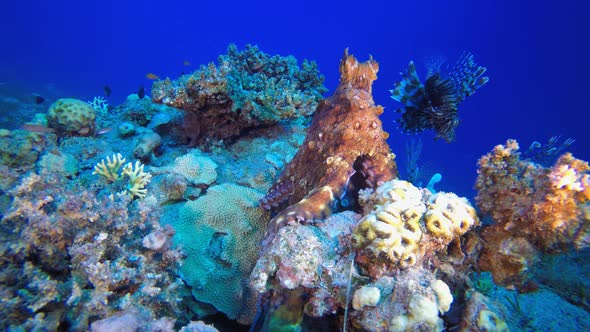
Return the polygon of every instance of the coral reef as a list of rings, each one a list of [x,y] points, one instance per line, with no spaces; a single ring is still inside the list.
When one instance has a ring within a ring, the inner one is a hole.
[[[379,117],[384,108],[375,104],[372,97],[372,83],[377,78],[378,64],[373,59],[360,63],[346,50],[340,64],[340,83],[333,95],[320,103],[315,112],[304,143],[273,186],[268,191],[260,205],[267,209],[280,208],[285,201],[288,207],[275,216],[269,226],[267,240],[282,226],[291,222],[300,222],[316,218],[320,219],[330,212],[332,206],[348,192],[352,193],[356,190],[377,185],[395,177],[397,173],[394,157],[386,141],[388,134],[383,131]]]
[[[339,321],[338,326],[349,323],[352,331],[441,331],[444,323],[440,316],[449,310],[453,299],[448,283],[436,277],[436,268],[425,260],[404,269],[390,269],[388,274],[370,275],[370,269],[361,266],[364,260],[360,251],[354,248],[354,232],[362,216],[351,211],[344,211],[312,225],[292,224],[280,228],[260,257],[251,275],[252,288],[260,294],[261,306],[266,308],[265,322],[260,324],[262,331],[279,330],[283,328],[303,328],[313,326],[315,319]],[[285,320],[284,312],[291,312],[291,320]],[[344,317],[345,324],[342,320],[342,312],[350,305]],[[373,258],[374,263],[380,258]]]
[[[142,325],[150,323],[152,319],[168,317],[182,318],[183,309],[181,302],[183,285],[174,272],[181,256],[179,251],[171,248],[170,244],[174,230],[160,226],[158,206],[153,199],[132,202],[125,196],[110,198],[105,195],[97,196],[93,190],[80,189],[76,181],[68,180],[58,174],[38,174],[30,173],[8,194],[13,198],[11,209],[0,221],[1,239],[0,282],[3,286],[1,292],[0,311],[3,318],[0,322],[0,329],[87,331],[92,322],[109,317],[120,311],[136,309],[146,313],[148,318]],[[147,240],[143,242],[135,239],[152,238],[159,233],[160,243],[156,246]]]
[[[43,150],[56,144],[55,134],[41,135],[43,134],[29,132],[21,130],[15,130],[0,136],[0,164],[25,170],[32,168],[35,164],[42,154]]]
[[[484,214],[489,214],[495,223],[482,231],[482,236],[486,243],[484,251],[478,263],[481,268],[492,272],[497,283],[525,291],[527,287],[528,271],[531,264],[536,261],[539,253],[557,253],[564,252],[571,248],[582,249],[590,246],[590,179],[588,163],[575,158],[569,153],[563,154],[550,169],[529,161],[520,159],[517,142],[509,139],[504,146],[498,145],[491,152],[480,159],[476,187],[478,194],[476,198],[478,206]]]
[[[311,115],[326,89],[322,85],[323,79],[320,75],[314,62],[304,61],[300,69],[297,65],[297,61],[292,57],[271,56],[261,51],[255,46],[247,45],[245,51],[239,51],[235,45],[230,45],[227,54],[219,57],[217,66],[212,63],[189,75],[185,75],[174,81],[168,79],[154,82],[152,89],[152,101],[185,110],[184,130],[192,145],[210,140],[226,140],[235,138],[243,131],[264,125],[268,126],[287,119],[292,119]]]
[[[263,194],[253,189],[229,183],[210,187],[206,194],[193,201],[186,202],[180,210],[179,217],[170,222],[176,231],[174,240],[187,255],[180,270],[183,280],[191,287],[195,299],[212,305],[231,319],[237,319],[244,323],[250,323],[254,317],[255,307],[255,298],[250,293],[247,283],[248,278],[259,252],[258,244],[263,235],[268,213],[257,207],[257,202]]]
[[[59,135],[70,135],[89,136],[95,134],[96,126],[95,120],[96,118],[96,112],[94,108],[87,103],[80,100],[69,98],[62,98],[54,102],[47,111],[47,118],[49,127],[55,129]]]
[[[370,189],[363,190],[359,194],[359,199],[364,209],[364,216],[355,228],[352,237],[354,245],[360,249],[357,262],[366,269],[366,274],[376,278],[382,275],[388,275],[399,268],[403,269],[416,265],[426,258],[431,257],[437,252],[446,249],[450,242],[457,239],[479,223],[474,208],[469,205],[465,198],[459,198],[455,194],[440,192],[431,196],[430,191],[420,190],[406,181],[392,180],[381,185],[376,190]]]
[[[442,138],[449,142],[455,141],[455,129],[459,123],[459,119],[457,115],[459,105],[463,100],[489,81],[489,77],[482,77],[487,69],[476,64],[472,54],[467,52],[462,54],[454,66],[444,78],[440,71],[440,65],[430,68],[426,81],[423,85],[416,71],[415,64],[411,61],[406,72],[402,74],[402,80],[396,83],[394,89],[390,90],[392,99],[402,103],[405,107],[397,110],[403,114],[397,121],[404,132],[414,133],[429,129],[433,129],[436,133],[436,138]]]

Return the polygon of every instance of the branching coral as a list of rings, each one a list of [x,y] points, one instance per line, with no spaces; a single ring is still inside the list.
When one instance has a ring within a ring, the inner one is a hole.
[[[174,81],[168,79],[155,82],[152,88],[152,98],[156,102],[186,110],[185,129],[187,136],[191,138],[191,144],[200,143],[213,139],[233,139],[243,131],[263,125],[272,125],[282,120],[308,116],[312,113],[326,90],[323,85],[323,79],[314,62],[304,62],[300,69],[294,57],[271,56],[261,51],[255,46],[248,45],[244,51],[239,51],[235,45],[229,45],[227,54],[219,57],[217,66],[211,63],[190,75],[185,75]]]
[[[411,133],[420,132],[427,129],[432,129],[436,132],[437,138],[442,138],[449,142],[455,140],[455,128],[459,125],[458,110],[458,105],[467,97],[473,94],[479,88],[488,82],[489,78],[482,76],[487,69],[476,64],[471,53],[463,53],[455,65],[445,78],[439,71],[429,71],[426,81],[423,85],[418,76],[413,62],[409,63],[407,71],[402,74],[402,80],[396,83],[395,88],[390,90],[392,99],[402,103],[405,107],[399,110],[403,115],[398,121],[402,130]]]
[[[144,165],[137,161],[134,163],[130,162],[123,166],[126,159],[120,154],[114,154],[111,160],[108,156],[106,163],[104,159],[94,167],[94,174],[100,175],[110,183],[122,179],[123,175],[126,175],[129,179],[124,190],[118,193],[123,196],[125,194],[132,198],[145,198],[147,194],[147,189],[144,188],[151,181],[151,174],[144,172]],[[122,165],[123,168],[119,174]]]
[[[124,166],[121,174],[129,176],[129,183],[127,187],[127,194],[132,198],[145,198],[147,194],[147,189],[144,188],[149,182],[151,178],[151,174],[144,172],[144,165],[137,161],[136,160],[135,164],[129,163]]]
[[[479,263],[483,269],[492,271],[495,281],[506,285],[521,286],[526,279],[525,273],[530,265],[534,261],[537,250],[550,253],[562,252],[572,247],[580,249],[590,246],[590,219],[588,211],[590,196],[590,179],[588,163],[575,158],[569,153],[563,154],[551,168],[545,168],[537,164],[520,159],[517,142],[509,139],[504,146],[498,145],[491,152],[480,159],[476,187],[478,191],[477,203],[482,212],[490,215],[496,224],[485,228],[482,235],[487,244]]]
[[[119,173],[121,166],[123,166],[126,160],[120,153],[117,153],[112,156],[113,161],[108,155],[106,158],[106,164],[104,159],[94,167],[94,172],[91,174],[96,174],[100,175],[104,178],[109,182],[113,182],[119,179],[121,175]]]

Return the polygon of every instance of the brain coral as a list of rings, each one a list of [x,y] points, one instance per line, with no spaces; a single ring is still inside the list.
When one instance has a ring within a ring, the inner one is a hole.
[[[181,269],[181,274],[186,283],[191,286],[194,297],[201,302],[209,303],[232,319],[237,319],[242,322],[249,323],[253,317],[256,296],[249,296],[248,280],[250,273],[258,257],[258,245],[263,235],[268,218],[267,212],[257,207],[257,201],[264,195],[253,189],[229,183],[226,183],[208,188],[207,194],[185,204],[180,211],[180,218],[172,223],[176,231],[175,240],[183,249],[187,256]]]
[[[405,181],[393,180],[383,184],[375,190],[371,189],[363,190],[359,193],[359,201],[363,206],[365,215],[359,222],[353,233],[353,241],[361,251],[361,262],[367,263],[377,261],[388,266],[404,268],[414,265],[423,257],[428,254],[445,248],[452,240],[464,234],[479,222],[474,209],[465,198],[459,198],[456,194],[440,192],[432,196],[427,189],[420,189]]]
[[[86,136],[93,135],[95,131],[95,122],[96,114],[94,109],[87,103],[80,100],[68,98],[62,98],[54,102],[50,107],[47,114],[47,118],[49,127],[56,129],[59,133],[71,135]]]
[[[219,166],[212,160],[206,156],[193,152],[176,158],[172,170],[173,172],[184,176],[189,181],[194,184],[211,184],[216,181],[217,177],[216,168]]]

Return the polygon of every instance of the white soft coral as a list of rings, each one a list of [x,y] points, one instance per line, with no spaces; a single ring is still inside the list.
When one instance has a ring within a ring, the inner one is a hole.
[[[566,188],[569,190],[578,191],[584,190],[581,180],[582,175],[577,172],[574,168],[570,167],[570,165],[561,165],[554,167],[549,176],[550,180],[553,186],[559,189]]]

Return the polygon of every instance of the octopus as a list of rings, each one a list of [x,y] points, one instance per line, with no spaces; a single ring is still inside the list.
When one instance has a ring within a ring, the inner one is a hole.
[[[338,201],[354,190],[373,188],[398,176],[394,156],[387,142],[388,134],[383,129],[379,117],[383,112],[383,107],[375,104],[372,95],[372,82],[377,79],[378,63],[371,58],[367,61],[360,63],[346,49],[339,65],[340,77],[339,85],[333,95],[319,103],[315,111],[304,142],[298,151],[266,194],[260,201],[260,206],[268,210],[277,210],[284,206],[288,206],[276,214],[269,224],[264,244],[283,226],[288,224],[310,222],[316,219],[322,219],[329,215]]]

